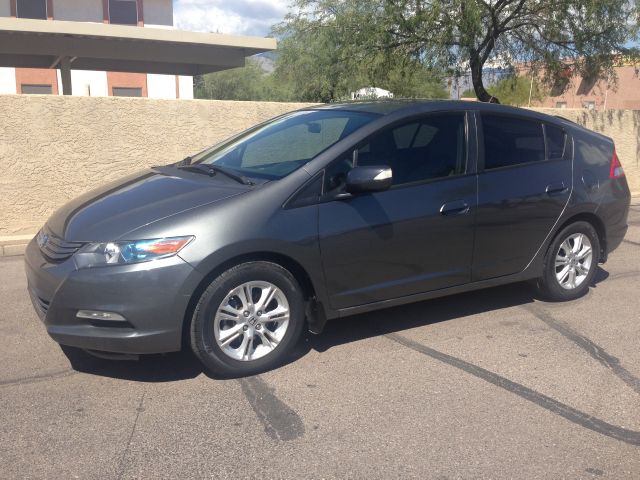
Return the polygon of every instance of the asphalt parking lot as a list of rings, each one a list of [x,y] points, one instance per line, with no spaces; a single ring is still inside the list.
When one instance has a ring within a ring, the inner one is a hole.
[[[529,285],[520,284],[445,298],[334,321],[321,336],[308,335],[291,362],[281,368],[250,379],[220,380],[207,376],[188,352],[146,357],[137,362],[113,362],[62,349],[47,336],[28,299],[21,257],[0,258],[0,478],[427,478],[431,479],[640,478],[640,199],[634,199],[626,241],[600,269],[595,286],[582,300],[553,305],[537,299]]]

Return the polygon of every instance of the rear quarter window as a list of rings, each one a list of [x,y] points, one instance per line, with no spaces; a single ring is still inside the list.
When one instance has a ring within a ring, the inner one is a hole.
[[[564,157],[565,153],[567,136],[563,129],[559,127],[547,124],[545,124],[545,130],[547,150],[547,159],[560,159]]]

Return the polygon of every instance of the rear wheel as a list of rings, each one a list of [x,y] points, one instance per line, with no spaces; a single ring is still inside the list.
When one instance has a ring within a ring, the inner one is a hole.
[[[205,366],[215,373],[226,376],[242,376],[255,374],[279,366],[297,342],[304,327],[304,300],[300,287],[290,272],[278,265],[268,262],[249,262],[232,268],[215,279],[202,295],[195,310],[191,326],[191,344],[195,353]]]
[[[580,221],[565,227],[555,238],[549,248],[546,256],[543,276],[538,281],[538,288],[545,298],[555,301],[563,301],[577,298],[585,294],[593,280],[597,269],[600,251],[600,244],[598,235],[593,226],[586,222]]]

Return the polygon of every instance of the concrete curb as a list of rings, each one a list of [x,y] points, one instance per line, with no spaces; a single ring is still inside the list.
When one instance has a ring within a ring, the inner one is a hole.
[[[0,257],[16,256],[23,255],[27,245],[31,239],[36,235],[34,234],[27,234],[29,235],[6,236],[0,236]]]

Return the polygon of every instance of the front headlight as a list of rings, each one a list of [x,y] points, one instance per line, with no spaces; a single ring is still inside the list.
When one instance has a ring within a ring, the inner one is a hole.
[[[176,254],[189,243],[193,240],[194,236],[184,236],[132,241],[94,243],[90,243],[82,247],[75,255],[76,264],[80,268],[108,265],[128,264],[149,261],[169,257]]]

